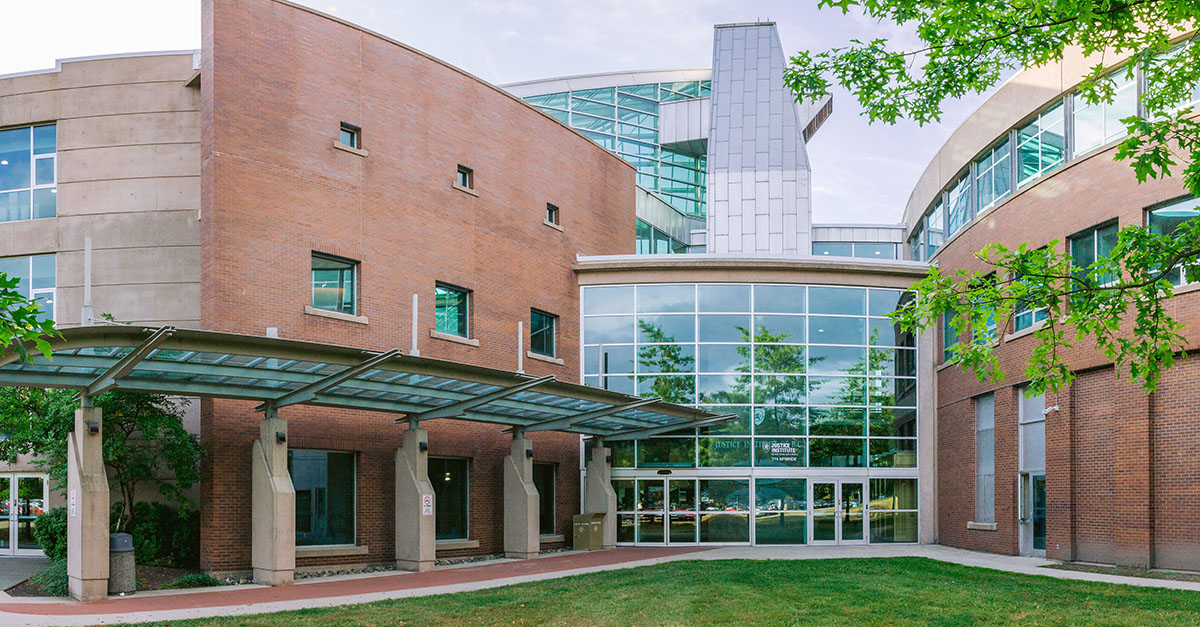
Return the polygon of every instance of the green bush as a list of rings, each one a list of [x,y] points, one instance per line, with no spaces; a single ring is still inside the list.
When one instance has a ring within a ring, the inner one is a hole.
[[[52,509],[40,515],[35,519],[33,533],[34,537],[48,558],[55,561],[65,560],[67,556],[67,510],[61,507]]]
[[[57,596],[64,597],[69,595],[69,588],[66,559],[54,560],[49,567],[33,576],[30,581],[40,587],[41,594],[48,596]],[[65,548],[65,539],[62,544]]]
[[[221,581],[207,574],[201,573],[190,573],[181,576],[172,583],[163,587],[175,589],[180,588],[189,588],[210,587],[224,585]]]
[[[141,565],[187,568],[195,567],[199,560],[199,515],[196,509],[176,510],[164,503],[139,502],[134,505],[132,522],[125,530],[132,535],[136,561]],[[120,504],[115,504],[112,519],[114,526],[121,509]]]

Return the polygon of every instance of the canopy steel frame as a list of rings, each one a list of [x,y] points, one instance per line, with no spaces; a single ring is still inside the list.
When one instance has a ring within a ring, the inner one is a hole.
[[[367,359],[355,366],[350,367],[275,398],[265,402],[256,407],[256,411],[264,411],[269,406],[276,409],[290,405],[308,402],[313,400],[323,392],[363,373],[373,369],[377,366],[401,354],[399,349],[392,349]]]
[[[527,390],[547,382],[556,380],[554,375],[547,375],[493,391],[470,399],[454,402],[426,411],[410,414],[406,417],[397,419],[397,422],[408,421],[421,421],[442,418],[452,418],[460,416],[469,410],[513,395],[522,391]]]
[[[648,427],[657,426],[656,424],[648,421],[619,417],[614,415],[620,412],[660,402],[660,398],[639,399],[640,400],[625,404],[576,414],[529,425],[523,428],[527,432],[551,430],[573,426],[579,423],[602,418],[606,418],[613,422],[626,423],[635,426]]]
[[[156,330],[145,340],[99,376],[81,393],[83,397],[91,397],[118,386],[118,380],[124,377],[149,356],[152,352],[175,332],[175,328],[171,326],[164,326]]]

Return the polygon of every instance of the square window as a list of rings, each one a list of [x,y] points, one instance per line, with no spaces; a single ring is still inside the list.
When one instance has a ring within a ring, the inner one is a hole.
[[[312,253],[312,308],[352,315],[357,315],[356,273],[358,262],[331,256]]]
[[[438,283],[435,288],[435,315],[436,331],[465,338],[469,337],[469,311],[470,291],[446,284]]]
[[[359,127],[343,122],[340,127],[340,143],[346,146],[357,149],[361,149],[361,130]]]
[[[530,349],[533,353],[549,357],[555,357],[555,336],[558,316],[534,309],[531,313],[531,324]]]
[[[552,224],[559,224],[559,208],[553,204],[547,203],[546,210],[546,221]]]
[[[474,182],[473,171],[472,169],[462,165],[457,165],[457,171],[456,186],[467,189],[474,189]]]

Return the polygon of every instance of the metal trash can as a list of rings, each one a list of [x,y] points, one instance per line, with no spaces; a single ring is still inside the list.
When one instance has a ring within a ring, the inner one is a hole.
[[[136,592],[136,569],[134,548],[132,542],[132,536],[127,533],[111,533],[110,538],[110,566],[108,584],[108,594],[113,595]]]
[[[605,513],[589,513],[573,516],[573,547],[578,550],[600,550],[602,546],[602,523]]]

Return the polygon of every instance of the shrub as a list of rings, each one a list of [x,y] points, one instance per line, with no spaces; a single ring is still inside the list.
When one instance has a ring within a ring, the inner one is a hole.
[[[163,503],[137,502],[133,509],[132,524],[128,526],[128,533],[132,534],[136,560],[138,564],[168,567],[193,567],[198,563],[199,551],[199,515],[196,509],[186,509],[178,511]]]
[[[54,560],[49,567],[33,576],[30,581],[39,586],[41,594],[48,596],[57,596],[64,597],[69,595],[69,588],[66,559]],[[65,548],[65,537],[63,543]]]
[[[221,581],[207,574],[201,573],[190,573],[181,576],[173,582],[163,587],[175,589],[180,588],[193,588],[219,586],[224,584]]]
[[[34,537],[48,558],[54,561],[64,561],[67,556],[67,513],[66,508],[59,507],[42,514],[35,519],[33,533]]]

